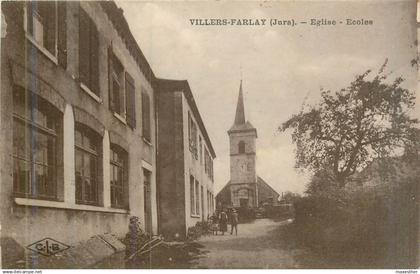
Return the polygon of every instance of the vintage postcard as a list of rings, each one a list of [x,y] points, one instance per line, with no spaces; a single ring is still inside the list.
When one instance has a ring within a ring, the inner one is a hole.
[[[418,35],[420,27],[416,0],[316,1],[119,1],[1,1],[0,183],[0,265],[4,273],[21,273],[24,268],[40,273],[46,269],[394,269],[397,273],[416,273],[419,266],[419,243],[420,115],[418,93]]]

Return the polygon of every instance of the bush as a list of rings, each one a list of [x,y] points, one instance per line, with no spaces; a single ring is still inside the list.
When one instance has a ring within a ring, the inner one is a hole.
[[[412,268],[417,266],[417,253],[418,209],[416,199],[418,184],[416,180],[401,183],[397,186],[390,186],[354,192],[346,192],[342,190],[338,190],[312,195],[299,199],[295,204],[295,226],[299,242],[308,247],[317,249],[331,256],[342,256],[344,260],[348,260],[351,256],[362,265],[366,267]]]
[[[211,228],[209,223],[206,221],[199,221],[192,227],[190,227],[188,228],[187,239],[191,240],[195,240],[202,236],[203,235],[209,234],[211,232]]]

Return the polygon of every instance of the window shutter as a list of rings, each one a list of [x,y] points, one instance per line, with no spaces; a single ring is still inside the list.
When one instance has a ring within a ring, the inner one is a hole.
[[[90,87],[93,92],[97,95],[99,96],[99,34],[95,24],[94,25],[93,21],[89,18],[90,47],[89,46],[90,58],[90,65],[89,69],[90,75]]]
[[[108,99],[109,103],[109,109],[112,111],[114,111],[114,104],[113,91],[113,87],[112,68],[112,64],[113,54],[112,49],[110,46],[108,49],[108,75],[109,95]]]
[[[46,26],[45,24],[46,29],[44,29],[44,35],[45,47],[49,52],[55,56],[56,56],[56,49],[57,27],[56,23],[57,15],[57,3],[55,2],[39,2],[38,4],[43,9],[41,10],[45,12]]]
[[[125,75],[125,79],[126,99],[126,117],[127,123],[131,128],[135,128],[136,126],[136,119],[135,98],[135,87],[134,80],[127,72]]]
[[[89,20],[86,14],[82,8],[79,8],[79,77],[80,81],[86,85],[90,88],[89,83],[89,70],[90,66],[89,62],[90,58],[89,53],[89,40],[90,42],[89,33]]]
[[[142,110],[143,132],[143,136],[146,140],[150,141],[151,137],[150,126],[150,100],[148,95],[146,92],[142,92]]]
[[[66,1],[59,1],[57,2],[58,8],[58,61],[60,65],[64,68],[66,68],[67,64],[67,32],[66,34],[67,28],[67,5]]]

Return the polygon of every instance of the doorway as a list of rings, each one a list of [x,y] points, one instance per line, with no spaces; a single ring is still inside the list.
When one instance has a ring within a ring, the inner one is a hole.
[[[143,168],[144,182],[144,213],[145,231],[150,235],[152,235],[152,220],[151,199],[151,172]]]
[[[244,208],[248,207],[248,202],[249,200],[245,198],[240,198],[240,207]]]

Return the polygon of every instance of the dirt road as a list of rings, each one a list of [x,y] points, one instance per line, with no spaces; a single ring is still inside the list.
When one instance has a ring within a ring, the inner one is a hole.
[[[197,243],[203,246],[201,255],[193,263],[193,268],[299,268],[299,265],[294,258],[300,251],[295,249],[282,234],[282,229],[289,221],[276,222],[268,219],[258,219],[253,222],[248,224],[240,224],[238,227],[238,235],[236,236],[226,232],[225,235],[217,235],[205,236],[199,239]]]

